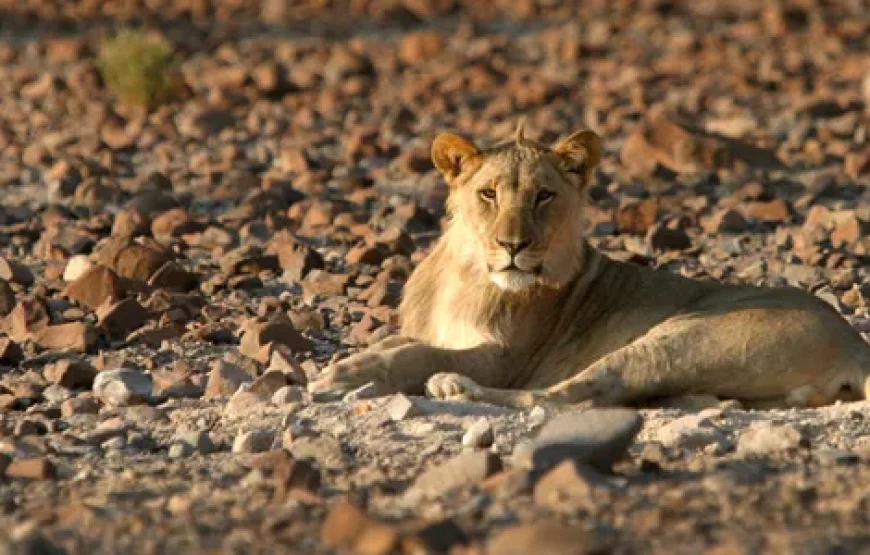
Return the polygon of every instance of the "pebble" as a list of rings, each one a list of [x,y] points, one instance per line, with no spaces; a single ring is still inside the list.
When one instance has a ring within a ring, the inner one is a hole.
[[[693,450],[702,449],[711,444],[718,444],[727,445],[729,441],[723,432],[708,418],[700,414],[690,414],[672,421],[656,431],[655,436],[665,447]]]
[[[462,438],[462,446],[472,448],[487,448],[493,445],[495,439],[495,435],[491,423],[486,419],[480,419],[470,426]]]
[[[259,453],[270,449],[274,440],[274,433],[269,430],[253,430],[239,433],[234,440],[232,447],[232,452],[237,454],[244,453]]]
[[[305,388],[297,386],[284,386],[277,390],[271,397],[271,402],[276,405],[281,406],[293,403],[301,403],[305,401],[306,394],[307,392]]]
[[[94,394],[105,404],[111,406],[123,406],[146,402],[151,397],[152,381],[150,376],[134,369],[123,368],[116,370],[109,370],[98,373],[93,383]]]
[[[396,394],[391,398],[386,407],[386,410],[390,418],[395,421],[401,421],[421,415],[422,412],[413,399],[403,394]]]
[[[206,455],[218,450],[208,433],[204,431],[195,431],[176,437],[173,444],[170,448],[170,457],[177,458],[191,455],[195,453]]]
[[[612,464],[623,457],[642,426],[642,419],[637,411],[629,409],[609,408],[570,412],[559,415],[543,427],[538,435],[533,441],[522,444],[515,449],[513,457],[514,464],[520,467],[542,469],[551,467],[566,459],[570,459],[601,469],[608,470]]]
[[[348,403],[356,402],[362,400],[374,398],[378,396],[377,388],[374,382],[370,382],[348,393],[343,397],[343,402]]]
[[[464,452],[445,462],[429,468],[420,475],[406,495],[406,501],[416,503],[425,498],[434,498],[439,497],[453,490],[479,483],[496,473],[502,471],[502,463],[498,456],[488,451],[480,450]]]
[[[795,450],[802,446],[804,439],[803,433],[795,426],[788,424],[780,425],[764,422],[750,428],[743,432],[738,439],[736,449],[738,456],[768,456],[773,454]]]

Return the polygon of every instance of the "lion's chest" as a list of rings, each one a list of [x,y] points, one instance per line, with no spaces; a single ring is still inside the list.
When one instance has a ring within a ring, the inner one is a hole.
[[[496,342],[497,337],[488,330],[485,330],[469,322],[463,320],[450,317],[446,318],[443,317],[436,319],[434,327],[434,343],[442,348],[457,349],[469,349],[484,344],[490,344]]]

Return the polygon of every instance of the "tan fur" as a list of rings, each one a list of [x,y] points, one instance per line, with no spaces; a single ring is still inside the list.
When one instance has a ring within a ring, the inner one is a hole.
[[[457,134],[440,134],[433,143],[433,161],[452,189],[448,200],[449,226],[435,248],[410,277],[400,309],[403,333],[327,369],[322,379],[312,384],[312,390],[347,389],[373,380],[382,393],[402,391],[444,398],[460,397],[525,408],[540,403],[626,404],[679,395],[713,395],[759,406],[815,406],[843,398],[862,398],[870,394],[870,347],[831,307],[808,293],[796,289],[741,287],[691,280],[670,273],[612,261],[589,246],[583,236],[582,210],[586,202],[585,187],[602,154],[600,140],[592,131],[579,131],[551,149],[528,140],[520,127],[513,142],[485,151]]]

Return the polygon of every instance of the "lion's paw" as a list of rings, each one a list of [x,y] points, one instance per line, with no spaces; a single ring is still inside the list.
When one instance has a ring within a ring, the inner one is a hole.
[[[369,383],[374,383],[380,393],[387,393],[386,381],[390,371],[390,360],[380,352],[370,352],[366,351],[355,355],[326,367],[317,380],[310,382],[308,386],[309,391],[313,393],[340,392],[346,392],[357,388]]]
[[[429,397],[447,400],[453,399],[472,400],[479,396],[480,386],[470,378],[456,373],[440,373],[432,376],[426,383],[426,392]]]

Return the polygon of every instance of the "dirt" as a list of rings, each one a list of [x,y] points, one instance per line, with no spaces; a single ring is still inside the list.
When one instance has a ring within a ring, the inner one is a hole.
[[[609,256],[701,279],[808,289],[830,303],[862,333],[870,333],[868,307],[870,124],[869,14],[854,2],[589,2],[436,0],[103,2],[33,0],[0,3],[0,508],[0,541],[4,553],[333,553],[870,553],[870,403],[860,400],[817,409],[747,410],[732,401],[696,398],[677,406],[640,409],[643,426],[618,462],[595,469],[582,462],[619,444],[615,427],[573,444],[574,454],[543,466],[518,456],[556,415],[402,396],[373,399],[365,388],[343,399],[310,396],[305,386],[326,364],[397,332],[401,287],[442,229],[446,188],[427,156],[435,133],[451,128],[490,144],[510,136],[520,116],[526,116],[526,135],[547,143],[585,126],[604,137],[605,157],[590,186],[589,241]],[[125,105],[104,85],[96,62],[104,34],[141,24],[172,45],[185,86],[179,97],[150,111]],[[594,414],[572,414],[580,437]]]

